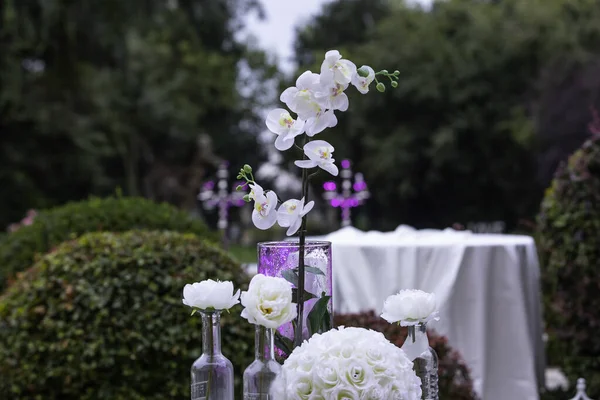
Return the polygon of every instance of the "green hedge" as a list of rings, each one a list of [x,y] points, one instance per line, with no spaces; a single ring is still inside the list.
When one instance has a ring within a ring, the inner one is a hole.
[[[109,197],[111,198],[94,198],[84,201],[71,203],[51,209],[40,211],[32,225],[22,227],[15,232],[0,238],[0,292],[6,285],[7,281],[33,264],[36,255],[45,253],[53,247],[67,240],[75,238],[84,233],[98,231],[106,231],[119,232],[133,229],[166,230],[181,232],[191,232],[203,237],[213,237],[204,223],[198,220],[191,218],[189,214],[167,204],[158,204],[142,198]]]
[[[184,284],[209,278],[233,281],[236,288],[247,289],[248,278],[237,263],[225,253],[194,235],[166,232],[131,231],[124,233],[91,233],[60,245],[51,253],[44,256],[9,287],[0,299],[0,399],[123,400],[156,400],[189,398],[190,366],[201,353],[201,324],[199,316],[190,317],[190,309],[182,304],[182,291]],[[253,360],[254,328],[240,317],[241,306],[236,306],[230,314],[224,313],[222,320],[223,353],[234,363],[239,393],[243,369]]]
[[[448,346],[447,339],[429,331],[428,336],[430,341],[430,345],[436,352],[438,356],[439,399],[464,400],[476,400],[477,396],[473,389],[473,384],[469,374],[468,368],[458,353]],[[391,324],[379,317],[373,312],[366,312],[357,314],[335,315],[334,322],[336,326],[359,327],[370,329],[383,333],[388,340],[399,347],[403,345],[408,333],[406,328],[395,324]]]
[[[598,272],[600,265],[600,140],[591,140],[571,156],[566,164],[560,166],[543,201],[538,221],[538,245],[541,262],[546,324],[549,337],[548,354],[549,364],[563,369],[570,381],[574,383],[578,377],[584,377],[588,382],[588,394],[593,398],[600,398],[600,338],[598,331],[600,324],[600,276]]]

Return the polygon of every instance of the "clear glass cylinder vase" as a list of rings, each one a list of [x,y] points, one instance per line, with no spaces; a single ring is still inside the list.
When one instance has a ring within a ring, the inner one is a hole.
[[[232,363],[221,352],[220,317],[220,311],[200,311],[202,319],[202,341],[203,353],[193,364],[191,370],[191,400],[234,400],[234,373]]]
[[[333,324],[332,275],[332,261],[331,242],[323,241],[307,241],[304,246],[303,256],[304,272],[304,281],[303,306],[299,308],[302,315],[302,339],[306,340],[315,333],[330,330]],[[298,241],[277,241],[258,243],[258,273],[268,276],[282,277],[293,283],[294,290],[294,302],[297,303],[299,278],[300,246]],[[284,344],[294,340],[294,326],[291,322],[280,327],[278,331],[281,337],[289,339],[284,343],[276,338],[275,344],[278,355],[290,352],[281,347],[288,347]],[[312,326],[311,321],[317,326]]]
[[[402,347],[408,357],[413,363],[413,369],[417,375],[421,379],[422,397],[423,400],[439,400],[438,379],[438,358],[436,352],[430,347],[427,335],[426,324],[421,324],[408,327],[408,335]]]
[[[255,338],[255,359],[252,364],[245,369],[243,376],[243,400],[270,400],[269,393],[271,385],[282,369],[281,365],[275,360],[274,339],[274,330],[260,325],[256,325]]]

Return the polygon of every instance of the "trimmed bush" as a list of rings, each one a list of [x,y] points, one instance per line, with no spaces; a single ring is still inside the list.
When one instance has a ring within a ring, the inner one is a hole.
[[[569,158],[568,162],[559,167],[543,201],[538,221],[538,244],[542,269],[542,280],[545,308],[544,312],[549,336],[548,364],[562,368],[572,383],[579,377],[585,377],[588,383],[588,393],[592,399],[600,397],[600,337],[597,332],[600,327],[600,276],[597,271],[600,264],[600,140],[590,140]]]
[[[60,245],[52,252],[44,256],[9,287],[0,299],[0,399],[121,400],[156,400],[190,398],[190,366],[201,353],[201,322],[199,316],[190,317],[190,309],[182,304],[182,289],[185,284],[210,278],[233,281],[235,287],[246,291],[249,279],[238,264],[224,252],[194,235],[169,232],[132,231],[124,233],[90,233]],[[240,393],[242,371],[254,359],[254,328],[240,317],[241,306],[222,316],[222,351],[233,363],[236,373],[236,388]]]
[[[469,373],[468,368],[457,352],[453,350],[448,346],[447,339],[432,332],[428,332],[431,347],[436,351],[439,359],[438,369],[439,385],[439,399],[466,400],[472,400],[477,399]],[[335,326],[360,327],[382,332],[386,338],[399,347],[402,346],[408,334],[407,329],[396,324],[390,324],[378,316],[373,311],[357,314],[335,315],[334,320]]]
[[[72,239],[88,232],[103,231],[121,232],[134,229],[165,230],[194,233],[200,236],[214,238],[204,223],[193,218],[187,213],[167,204],[158,204],[142,198],[109,197],[111,198],[94,198],[84,201],[70,203],[62,206],[39,212],[32,225],[24,226],[12,233],[0,238],[0,292],[6,285],[8,280],[32,265],[37,255],[45,253],[55,246],[66,240]]]

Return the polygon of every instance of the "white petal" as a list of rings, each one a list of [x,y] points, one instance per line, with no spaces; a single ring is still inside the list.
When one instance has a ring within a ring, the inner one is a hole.
[[[269,212],[271,213],[275,213],[275,208],[277,204],[277,196],[275,192],[273,191],[269,191],[266,196],[267,197],[267,201],[269,205],[271,208]]]
[[[285,135],[278,135],[275,141],[275,145],[276,149],[280,151],[284,151],[289,149],[293,146],[294,142],[293,138],[289,138],[289,136]]]
[[[311,201],[305,205],[300,215],[302,217],[312,210],[314,206],[314,201]]]
[[[288,229],[286,233],[287,236],[291,236],[295,234],[300,228],[302,223],[302,219],[301,218],[297,218],[294,222]]]
[[[337,118],[334,113],[333,110],[328,110],[323,116],[328,124],[327,127],[331,128],[336,126],[338,122]]]
[[[335,82],[342,84],[346,84],[350,83],[353,76],[356,72],[356,68],[355,64],[348,60],[338,60],[337,65],[341,68],[335,69]]]
[[[288,227],[292,225],[297,218],[298,220],[301,209],[299,209],[301,206],[300,201],[295,199],[291,199],[283,203],[279,208],[277,212],[277,221],[280,226],[284,227]],[[296,210],[290,209],[295,205]]]
[[[342,93],[333,98],[332,105],[332,109],[336,110],[345,111],[348,109],[349,105],[349,101],[347,95],[344,93]]]
[[[253,210],[252,215],[252,220],[254,224],[258,229],[265,230],[270,228],[276,223],[277,217],[277,212],[270,212],[266,217],[262,217],[257,210]]]
[[[286,89],[285,89],[280,96],[280,101],[287,104],[291,101],[298,91],[299,90],[295,87],[290,87]]]
[[[266,123],[267,127],[272,133],[280,134],[285,132],[289,129],[287,127],[280,124],[280,120],[283,118],[292,118],[287,110],[281,108],[277,108],[269,112],[266,119]]]
[[[312,168],[317,166],[317,162],[312,160],[298,160],[293,163],[298,167],[303,168]]]
[[[294,135],[292,136],[295,137],[303,133],[305,125],[305,121],[301,119],[299,119],[295,121],[290,130],[290,135]]]
[[[329,50],[331,51],[327,51],[325,55],[324,62],[325,63],[331,67],[342,58],[342,57],[338,50]]]
[[[314,73],[310,71],[306,71],[299,76],[296,82],[296,87],[301,90],[306,89],[312,90],[319,81],[319,75]]]
[[[331,144],[324,140],[315,140],[308,142],[303,148],[306,154],[311,153],[315,153],[317,152],[319,148],[321,148],[326,147],[327,151],[332,152],[335,150],[333,146]]]
[[[334,176],[337,176],[339,172],[338,167],[333,163],[322,163],[322,164],[318,166],[320,167]]]

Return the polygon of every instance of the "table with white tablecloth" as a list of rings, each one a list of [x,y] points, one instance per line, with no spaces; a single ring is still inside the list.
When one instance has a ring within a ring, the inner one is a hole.
[[[362,232],[349,226],[322,238],[333,242],[334,296],[334,309],[336,313],[353,313],[370,310],[380,311],[386,297],[402,289],[413,288],[435,293],[439,303],[441,320],[430,325],[436,332],[447,337],[450,345],[461,354],[470,369],[476,390],[483,400],[538,400],[538,386],[543,386],[545,362],[542,335],[541,297],[539,287],[539,267],[535,245],[532,238],[525,236],[476,234],[451,230],[440,231],[426,230],[417,231],[402,225],[394,233]]]

